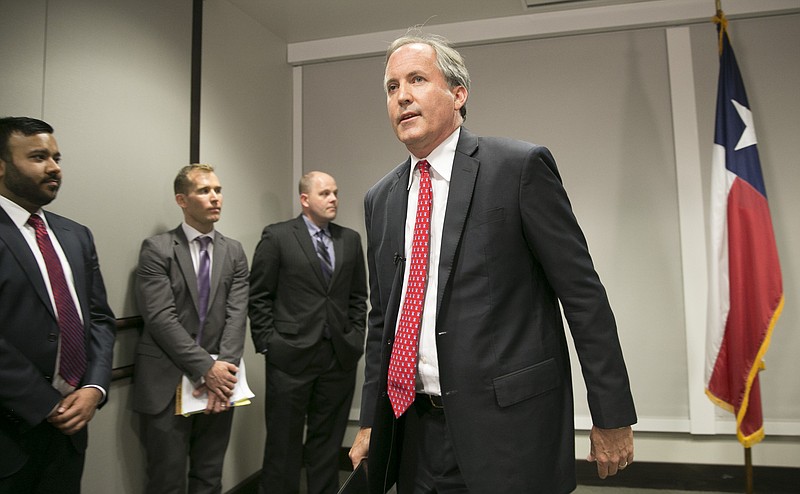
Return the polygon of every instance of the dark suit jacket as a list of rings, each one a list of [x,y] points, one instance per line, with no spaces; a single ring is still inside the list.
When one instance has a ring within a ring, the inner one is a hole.
[[[19,443],[24,432],[41,423],[61,399],[61,394],[52,387],[51,381],[56,372],[55,368],[59,330],[55,314],[45,284],[43,276],[27,242],[3,209],[0,209],[0,477],[12,474],[24,465],[29,456],[20,449]],[[115,329],[114,316],[106,301],[106,293],[98,262],[92,235],[88,228],[56,214],[45,212],[48,223],[64,252],[70,265],[84,323],[87,361],[87,368],[79,386],[96,385],[109,392]],[[78,451],[85,450],[87,443],[87,430],[85,428],[71,437]]]
[[[554,161],[547,148],[513,140],[477,137],[462,128],[454,161],[443,231],[438,277],[436,342],[445,415],[460,466],[470,492],[568,492],[575,488],[573,410],[570,365],[559,303],[563,306],[581,363],[594,425],[607,429],[634,424],[636,417],[612,311],[591,260],[583,235],[573,214]],[[396,454],[407,414],[395,422],[386,392],[386,376],[398,312],[403,273],[404,234],[410,165],[408,160],[378,182],[367,194],[365,201],[371,305],[361,417],[362,426],[373,426],[369,457],[371,492],[382,492],[394,481],[395,469],[390,465],[388,481],[375,472],[386,472],[390,451]]]
[[[335,255],[334,271],[329,285],[325,282],[313,242],[302,215],[291,220],[267,226],[255,251],[251,273],[250,308],[249,312],[253,342],[257,351],[262,352],[267,348],[270,363],[290,374],[299,374],[307,367],[322,336],[324,325],[328,324],[332,343],[339,362],[344,369],[354,369],[363,353],[366,315],[366,271],[363,252],[359,234],[353,230],[331,223],[329,227]]]
[[[238,365],[243,352],[247,313],[248,289],[248,271],[246,255],[240,243],[215,231],[208,310],[201,345],[195,342],[199,326],[197,280],[187,239],[181,226],[174,230],[146,239],[142,244],[137,272],[136,295],[138,306],[144,321],[144,329],[137,347],[134,382],[134,409],[140,413],[156,414],[164,410],[174,397],[183,373],[196,383],[211,367],[214,361],[209,354],[220,354],[218,359]]]

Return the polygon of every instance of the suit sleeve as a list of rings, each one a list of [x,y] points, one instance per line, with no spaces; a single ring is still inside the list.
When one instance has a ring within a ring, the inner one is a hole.
[[[384,321],[384,312],[382,306],[378,273],[375,258],[375,248],[371,243],[377,234],[373,231],[373,198],[374,190],[370,190],[364,200],[366,230],[367,234],[367,260],[369,276],[369,288],[370,308],[367,321],[367,335],[365,349],[365,358],[364,383],[362,389],[360,421],[360,427],[371,427],[374,419],[377,400],[379,393],[379,389]]]
[[[637,421],[627,373],[617,332],[615,320],[604,288],[594,268],[584,236],[573,213],[552,155],[545,147],[534,147],[529,153],[522,170],[519,193],[524,233],[533,255],[541,265],[562,306],[573,338],[588,392],[588,401],[594,424],[602,428],[613,428],[631,425]]]
[[[87,280],[90,285],[88,289],[90,321],[88,323],[87,369],[81,384],[83,386],[89,385],[98,386],[106,392],[105,397],[106,399],[110,384],[116,328],[115,317],[107,302],[106,290],[101,273],[93,239],[90,231],[86,229],[88,242],[87,253]]]
[[[270,340],[275,331],[274,320],[274,305],[277,288],[281,254],[279,240],[273,231],[268,226],[262,233],[262,237],[255,251],[250,276],[249,314],[252,339],[257,352],[263,353],[268,349]]]
[[[213,365],[213,360],[207,351],[197,344],[179,320],[175,296],[173,292],[169,264],[173,261],[167,249],[156,237],[145,240],[142,245],[137,272],[136,297],[146,327],[155,342],[169,357],[182,372],[197,383]]]
[[[61,398],[60,393],[47,381],[30,360],[0,334],[0,413],[4,419],[14,423],[25,423],[28,427],[32,427],[42,422],[59,402]]]
[[[232,249],[233,281],[227,296],[225,326],[221,337],[219,359],[238,366],[243,352],[247,318],[248,302],[248,291],[249,287],[247,259],[241,244],[237,242],[230,242],[236,248]]]

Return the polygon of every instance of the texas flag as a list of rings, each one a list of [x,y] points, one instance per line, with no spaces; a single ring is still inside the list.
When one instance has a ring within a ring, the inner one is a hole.
[[[757,141],[751,112],[740,73],[727,33],[725,18],[720,15],[718,26],[721,45],[715,132],[713,151],[711,198],[712,252],[710,270],[706,371],[706,393],[714,403],[735,414],[738,440],[747,448],[763,439],[764,432],[758,372],[763,368],[763,358],[769,344],[772,331],[783,307],[784,300],[780,267],[767,198],[756,145]]]

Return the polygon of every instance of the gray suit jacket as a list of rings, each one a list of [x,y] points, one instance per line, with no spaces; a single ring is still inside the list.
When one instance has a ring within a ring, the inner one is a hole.
[[[636,417],[613,315],[550,152],[544,147],[508,139],[478,137],[462,128],[455,156],[442,235],[436,315],[436,340],[444,409],[456,456],[470,492],[531,492],[566,493],[575,488],[575,462],[571,371],[559,302],[563,307],[582,367],[594,424],[607,429],[634,424]],[[369,317],[361,423],[372,428],[369,457],[371,493],[383,492],[394,482],[403,427],[412,426],[413,412],[395,421],[386,392],[386,376],[393,342],[403,279],[404,232],[410,164],[407,160],[370,189],[365,200],[371,306]]]
[[[134,382],[134,410],[152,415],[163,411],[175,395],[177,385],[184,373],[194,382],[199,381],[214,363],[209,354],[220,354],[218,359],[238,365],[243,351],[246,323],[248,295],[248,271],[246,255],[240,243],[215,231],[211,279],[211,290],[202,343],[195,342],[199,326],[197,280],[186,236],[180,226],[174,230],[146,239],[142,244],[136,278],[136,297],[139,309],[144,320],[144,329],[137,347]]]
[[[363,353],[366,316],[366,270],[360,236],[353,230],[332,223],[328,226],[332,237],[335,256],[334,270],[329,286],[324,279],[314,245],[301,215],[291,220],[267,226],[264,230],[253,259],[251,278],[250,311],[251,333],[257,351],[262,352],[267,349],[270,363],[291,374],[299,374],[307,367],[323,334],[323,328],[327,323],[336,355],[343,368],[354,369]]]
[[[0,208],[0,477],[15,473],[29,457],[19,446],[25,432],[43,421],[62,397],[51,385],[55,370],[59,330],[56,317],[41,272],[30,247],[4,210]],[[92,235],[88,228],[56,214],[45,212],[46,217],[66,256],[70,265],[84,323],[87,361],[87,368],[80,385],[97,385],[109,392],[115,329],[114,316],[106,301],[106,293],[98,262]],[[77,450],[85,450],[87,443],[87,428],[70,437]]]

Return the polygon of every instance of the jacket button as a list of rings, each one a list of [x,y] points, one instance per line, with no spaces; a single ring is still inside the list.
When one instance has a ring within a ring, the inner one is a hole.
[[[57,340],[57,335],[54,333],[49,333],[47,339],[49,340],[47,341],[53,342]]]

